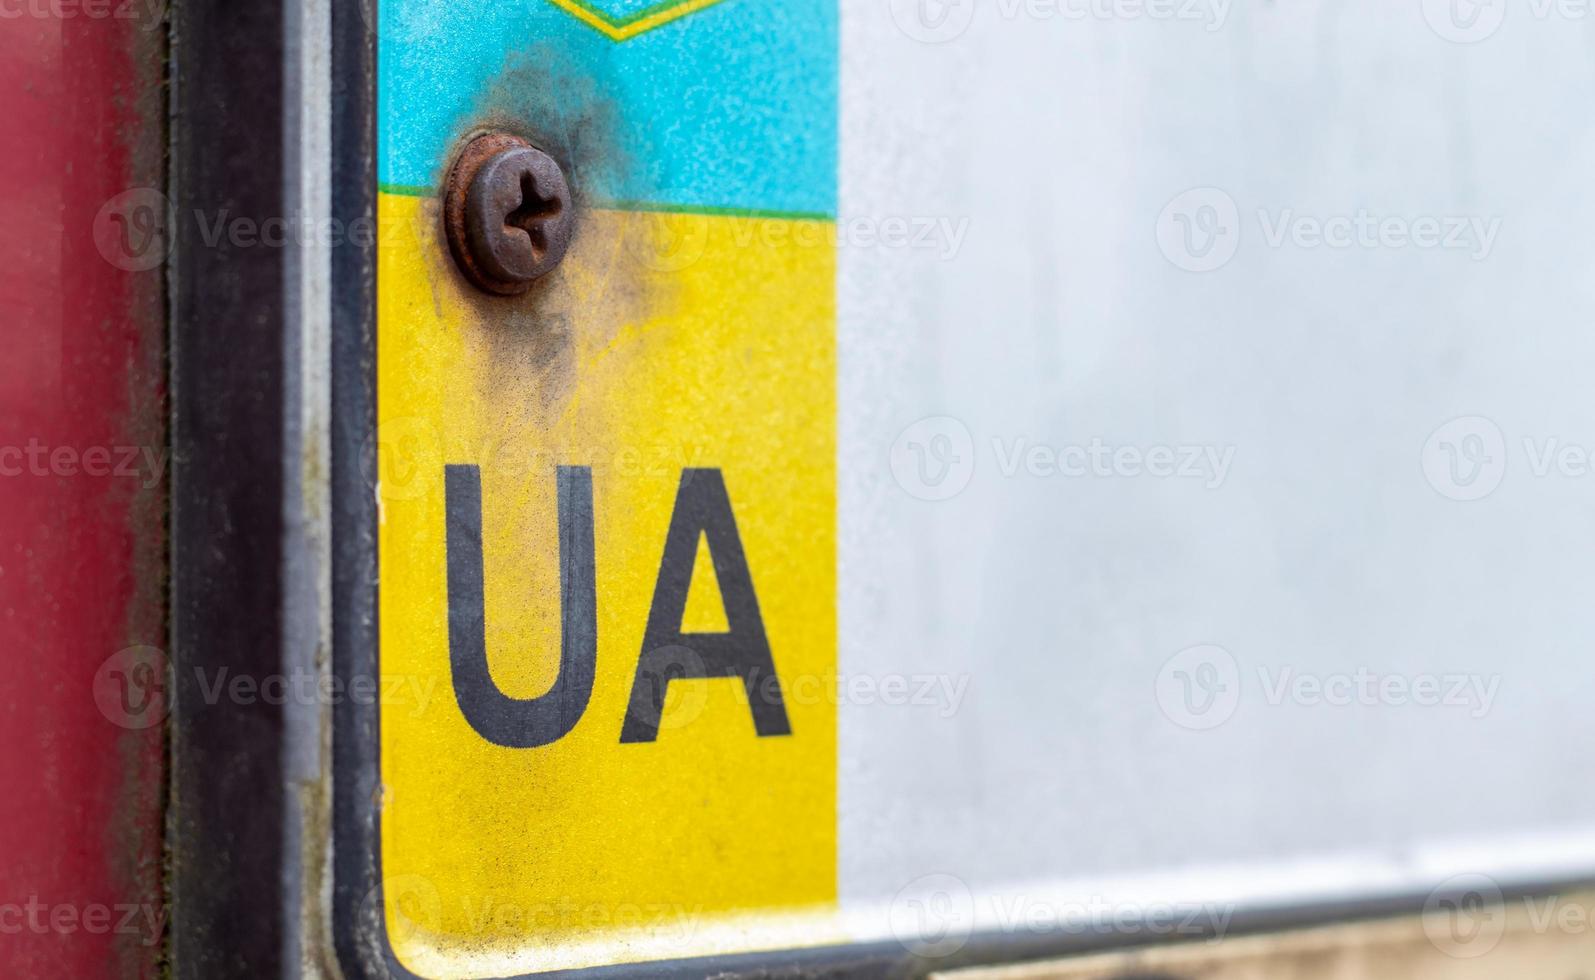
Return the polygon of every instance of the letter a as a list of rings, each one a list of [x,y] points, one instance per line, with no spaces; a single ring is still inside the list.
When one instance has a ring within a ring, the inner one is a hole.
[[[792,734],[784,699],[742,546],[721,472],[717,469],[685,469],[682,474],[643,641],[643,646],[621,735],[621,743],[653,742],[658,736],[666,690],[671,679],[739,677],[744,683],[757,734],[762,737]],[[680,633],[700,535],[706,538],[725,609],[727,633]]]

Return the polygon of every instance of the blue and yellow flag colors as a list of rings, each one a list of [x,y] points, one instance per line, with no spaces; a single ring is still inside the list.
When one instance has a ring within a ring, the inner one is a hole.
[[[424,977],[486,977],[771,949],[833,940],[837,896],[836,675],[836,326],[837,11],[833,0],[383,0],[380,14],[378,420],[380,491],[382,863],[390,944],[402,964]],[[437,186],[462,140],[485,129],[514,130],[564,162],[579,204],[575,236],[564,264],[526,296],[508,299],[479,294],[456,272],[441,234]],[[567,734],[539,747],[509,747],[484,738],[463,712],[451,672],[449,551],[462,531],[454,494],[471,489],[481,564],[479,605],[492,681],[508,698],[539,698],[560,676],[574,563],[585,559],[596,597],[592,693]],[[759,688],[726,664],[759,659]]]

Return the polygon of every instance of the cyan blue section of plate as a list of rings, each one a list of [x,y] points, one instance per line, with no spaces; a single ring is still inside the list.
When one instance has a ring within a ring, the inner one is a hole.
[[[601,117],[614,166],[592,168],[584,192],[593,203],[687,210],[723,210],[833,217],[836,210],[838,26],[836,0],[721,0],[620,40],[567,9],[580,6],[619,32],[642,17],[659,20],[686,5],[652,0],[542,0],[381,0],[379,19],[379,180],[386,189],[425,193],[435,188],[454,143],[493,104],[494,92],[534,83],[548,88],[524,103],[553,109],[561,126]]]

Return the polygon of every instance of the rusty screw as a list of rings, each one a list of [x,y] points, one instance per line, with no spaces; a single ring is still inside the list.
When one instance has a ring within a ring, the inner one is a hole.
[[[458,157],[450,171],[444,199],[444,221],[451,252],[465,276],[480,289],[499,295],[520,295],[559,264],[567,249],[573,226],[574,210],[566,177],[556,161],[521,137],[495,132],[473,139]]]

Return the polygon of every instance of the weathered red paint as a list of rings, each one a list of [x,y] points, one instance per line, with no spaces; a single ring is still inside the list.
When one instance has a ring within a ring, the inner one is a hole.
[[[161,956],[161,847],[162,725],[139,729],[120,726],[96,705],[96,673],[117,652],[134,645],[164,646],[164,471],[147,460],[164,460],[161,270],[130,272],[106,260],[96,246],[95,222],[104,202],[130,187],[160,184],[162,31],[158,4],[108,4],[108,11],[138,9],[132,18],[96,15],[98,5],[16,4],[0,27],[0,268],[0,644],[0,977],[152,977]],[[129,446],[141,449],[133,475],[117,472]]]

